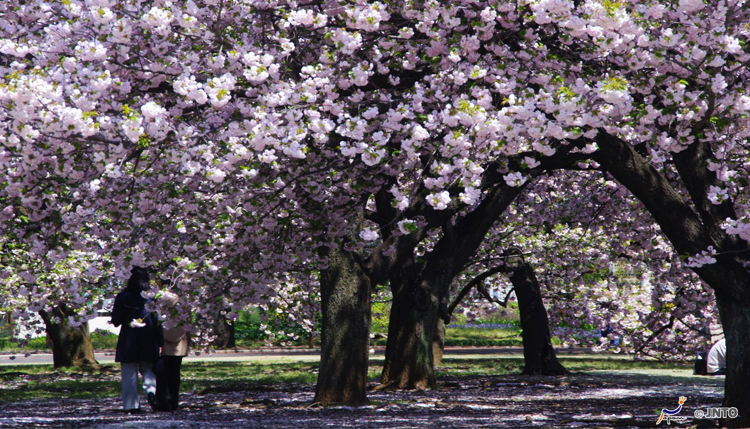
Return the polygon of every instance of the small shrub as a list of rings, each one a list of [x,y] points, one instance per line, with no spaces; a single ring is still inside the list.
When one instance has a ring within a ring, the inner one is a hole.
[[[371,331],[375,333],[384,333],[388,332],[388,328],[391,308],[391,302],[374,302],[372,305],[372,320]]]
[[[27,343],[25,348],[38,351],[44,351],[51,350],[47,343],[47,339],[46,335],[30,339],[29,339]]]
[[[11,340],[7,337],[0,337],[0,350],[6,350],[10,349],[12,344]]]
[[[111,332],[104,330],[99,329],[91,333],[91,340],[93,349],[112,349],[116,348],[118,337],[117,335]]]
[[[260,327],[260,322],[255,322],[257,323],[251,322],[238,320],[233,323],[235,330],[235,339],[238,341],[261,341],[265,340],[266,336],[264,332]]]
[[[238,319],[233,322],[235,333],[235,339],[239,347],[256,347],[264,345],[269,339],[268,335],[261,327],[264,319],[262,310],[255,308],[249,310],[240,312]],[[298,324],[291,322],[291,323],[273,313],[271,313],[265,323],[272,332],[277,332],[272,344],[288,345],[290,343],[294,345],[308,345],[310,334],[305,328]]]

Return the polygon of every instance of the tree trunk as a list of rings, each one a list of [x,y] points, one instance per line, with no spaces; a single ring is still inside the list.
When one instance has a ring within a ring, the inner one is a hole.
[[[506,262],[510,269],[509,277],[514,287],[519,306],[520,319],[523,335],[524,359],[525,363],[522,374],[527,375],[559,375],[566,374],[567,370],[559,363],[552,345],[548,318],[541,294],[540,286],[533,269],[522,257],[519,249],[512,249],[507,252],[511,256]]]
[[[411,283],[395,291],[391,309],[384,367],[381,377],[381,388],[415,389],[420,390],[430,389],[436,386],[432,349],[435,332],[439,299],[430,288],[420,282],[415,285]]]
[[[750,309],[733,299],[730,299],[717,295],[717,302],[724,327],[724,332],[727,344],[726,355],[727,375],[725,381],[725,394],[723,406],[728,407],[736,407],[739,412],[739,417],[735,419],[728,419],[721,422],[722,426],[733,427],[750,427],[750,344],[747,340],[750,336]]]
[[[371,318],[371,291],[369,278],[363,270],[355,254],[339,247],[333,249],[325,248],[321,250],[322,255],[328,258],[328,266],[320,275],[322,318],[321,341],[321,358],[314,402],[324,404],[343,403],[353,405],[367,403],[366,387],[369,352],[369,338]]]
[[[43,310],[39,311],[46,327],[47,338],[52,342],[53,358],[54,368],[70,367],[90,367],[99,365],[95,358],[87,323],[74,328],[68,325],[68,316],[70,315],[64,305],[56,307],[49,313]],[[53,323],[53,318],[59,318],[61,323]]]
[[[381,378],[382,387],[391,387],[405,389],[421,389],[434,388],[436,384],[434,369],[433,342],[439,317],[443,317],[446,313],[442,303],[447,300],[450,284],[481,244],[487,232],[525,186],[511,187],[504,183],[497,183],[486,195],[481,204],[473,211],[458,219],[454,226],[450,219],[443,224],[443,235],[437,243],[421,269],[414,269],[408,265],[406,271],[412,275],[396,273],[390,277],[393,296],[384,368]]]
[[[433,361],[434,366],[438,366],[442,364],[443,357],[445,344],[446,324],[443,318],[438,317],[436,323],[436,327],[432,345]]]
[[[220,314],[213,320],[213,331],[216,336],[212,344],[218,349],[232,349],[236,347],[235,332],[235,328],[233,324],[229,324],[225,316]]]

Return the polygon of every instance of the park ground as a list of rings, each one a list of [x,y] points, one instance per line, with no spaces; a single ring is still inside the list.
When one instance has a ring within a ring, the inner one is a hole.
[[[47,364],[0,364],[0,428],[388,428],[489,428],[562,427],[599,428],[655,427],[661,408],[675,409],[681,396],[687,398],[681,411],[669,426],[663,421],[658,427],[717,427],[717,421],[694,419],[695,411],[720,406],[724,377],[694,376],[688,363],[635,362],[624,356],[607,354],[561,353],[560,359],[572,374],[558,377],[519,375],[523,360],[517,349],[476,350],[458,349],[447,352],[445,362],[438,368],[439,388],[431,391],[370,391],[368,404],[359,407],[341,406],[319,406],[313,403],[315,379],[319,356],[308,353],[267,353],[206,355],[190,357],[184,364],[181,409],[172,413],[146,411],[135,415],[122,413],[119,395],[119,370],[114,364],[105,363],[95,372],[55,371]],[[374,354],[370,371],[371,387],[375,387],[383,356]]]

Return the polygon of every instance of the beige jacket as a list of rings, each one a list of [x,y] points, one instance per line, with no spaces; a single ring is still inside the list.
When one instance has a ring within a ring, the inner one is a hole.
[[[187,333],[183,327],[178,326],[173,328],[163,330],[164,344],[162,351],[162,355],[167,356],[186,356],[188,353],[188,337]]]
[[[162,356],[186,356],[188,353],[188,337],[187,333],[183,327],[177,326],[173,328],[163,330],[164,344],[162,351]],[[179,299],[178,295],[171,292],[165,292],[160,299],[165,306],[170,307],[174,307],[177,303]]]

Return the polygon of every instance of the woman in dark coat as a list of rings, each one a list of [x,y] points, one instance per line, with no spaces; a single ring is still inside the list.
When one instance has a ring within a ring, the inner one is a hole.
[[[116,351],[115,362],[121,362],[123,407],[126,411],[138,412],[140,408],[138,393],[138,371],[141,375],[143,380],[143,388],[147,395],[147,399],[152,408],[156,407],[156,378],[152,368],[159,357],[160,347],[164,345],[161,325],[157,323],[157,317],[146,309],[146,305],[151,301],[144,298],[141,293],[149,288],[150,279],[147,271],[140,267],[133,267],[126,289],[116,296],[113,308],[111,322],[115,326],[122,326],[119,335]]]

